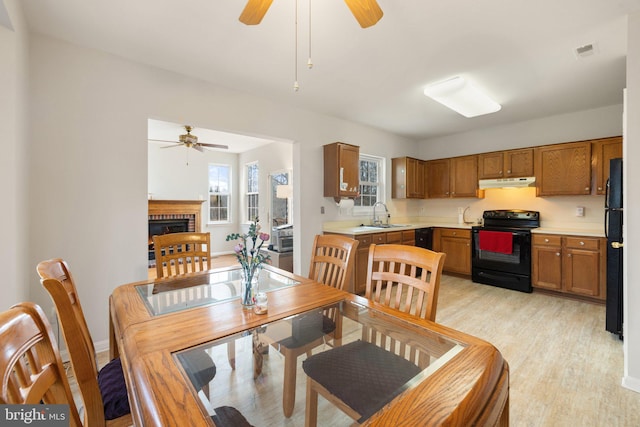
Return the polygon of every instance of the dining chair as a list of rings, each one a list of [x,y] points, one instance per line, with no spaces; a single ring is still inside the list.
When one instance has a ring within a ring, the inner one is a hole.
[[[307,397],[305,419],[305,426],[316,426],[317,420],[318,393],[360,424],[380,409],[401,391],[404,384],[428,366],[430,357],[420,348],[378,329],[373,325],[363,326],[361,339],[311,356],[303,362],[303,369],[307,375]],[[392,244],[384,245],[371,244],[369,250],[366,289],[365,297],[373,302],[431,321],[435,321],[439,286],[446,254],[418,247]]]
[[[80,416],[72,394],[65,370],[50,324],[43,311],[38,305],[30,302],[25,302],[15,305],[0,314],[0,340],[2,347],[0,354],[0,369],[2,381],[0,385],[0,404],[34,404],[53,405],[64,404],[69,405],[68,424],[73,427],[82,427]]]
[[[209,269],[211,265],[210,246],[210,233],[186,232],[153,235],[154,251],[155,257],[157,278],[175,277],[180,275]],[[231,341],[227,345],[228,358],[230,366],[235,370],[235,342]]]
[[[126,385],[120,358],[114,358],[99,370],[94,345],[86,321],[75,284],[66,262],[60,258],[39,262],[37,269],[42,285],[48,292],[54,303],[74,374],[84,406],[84,425],[104,425],[106,420],[118,420],[118,425],[132,425]],[[208,385],[215,375],[216,371],[215,364],[205,352],[193,356],[191,363],[198,367],[193,371],[198,373],[196,383],[208,395]]]
[[[157,278],[161,278],[202,271],[210,268],[210,233],[186,232],[153,235],[154,252]]]
[[[283,340],[272,343],[273,347],[279,350],[284,356],[284,364],[283,406],[285,417],[291,417],[295,403],[295,392],[297,360],[301,354],[311,355],[311,350],[333,338],[336,327],[336,319],[337,309],[333,307],[304,317],[293,318],[300,330],[305,329],[304,323],[308,325],[304,333],[294,334]],[[351,278],[356,250],[359,242],[346,236],[329,234],[327,235],[316,235],[313,245],[309,273],[309,278],[317,282],[343,290]]]

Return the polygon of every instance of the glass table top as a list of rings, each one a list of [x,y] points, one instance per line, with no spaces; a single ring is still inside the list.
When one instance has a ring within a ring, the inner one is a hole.
[[[339,365],[349,374],[359,366],[370,372],[384,370],[384,366],[376,366],[371,354],[387,365],[387,358],[399,359],[407,370],[405,376],[398,380],[395,370],[388,375],[396,382],[380,394],[377,401],[367,403],[367,407],[361,411],[361,423],[383,407],[400,393],[419,384],[443,366],[466,346],[416,324],[350,301],[342,302],[296,315],[173,354],[197,393],[203,406],[210,416],[224,419],[229,410],[240,413],[253,425],[304,425],[307,375],[316,376],[332,371]],[[322,397],[318,401],[318,425],[352,425],[353,420]],[[345,382],[348,389],[350,379],[338,378],[338,382]],[[213,363],[213,369],[205,363],[210,359]]]
[[[136,290],[144,302],[151,315],[155,316],[185,310],[196,307],[223,302],[232,299],[240,298],[241,292],[241,268],[218,271],[212,271],[207,274],[192,275],[157,280],[153,282],[136,286]],[[296,285],[300,282],[271,270],[263,268],[259,276],[259,290],[264,293],[277,289]]]

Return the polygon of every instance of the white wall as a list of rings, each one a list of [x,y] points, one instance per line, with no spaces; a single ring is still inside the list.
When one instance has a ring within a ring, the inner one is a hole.
[[[629,16],[628,27],[627,85],[627,94],[625,139],[623,146],[625,160],[623,167],[625,193],[624,204],[624,261],[625,265],[624,300],[624,327],[625,339],[624,343],[625,357],[623,385],[640,392],[640,309],[640,265],[637,260],[636,254],[640,253],[640,188],[637,184],[640,180],[640,170],[637,163],[640,158],[640,12]]]
[[[29,193],[34,209],[29,219],[32,234],[28,264],[30,273],[38,261],[52,257],[62,257],[68,260],[75,277],[94,340],[101,341],[107,338],[107,297],[117,285],[146,278],[148,144],[147,139],[147,118],[156,118],[180,123],[191,122],[207,128],[295,142],[293,175],[304,191],[294,189],[294,220],[298,225],[295,252],[299,272],[306,274],[313,236],[322,231],[323,216],[318,212],[325,200],[322,196],[322,145],[338,140],[368,147],[391,145],[399,152],[413,150],[413,142],[367,127],[277,104],[239,92],[221,88],[196,80],[34,34],[30,48],[31,69],[30,126],[31,183]],[[32,272],[29,298],[50,309],[51,303]]]
[[[30,276],[26,273],[34,268],[27,261],[27,238],[28,234],[27,211],[27,180],[28,174],[26,164],[27,142],[27,80],[29,68],[27,59],[28,35],[22,12],[16,1],[5,0],[3,16],[10,19],[10,28],[0,24],[0,92],[0,153],[0,186],[3,202],[0,211],[0,224],[4,224],[0,241],[0,270],[3,274],[1,311],[16,303],[28,299],[28,281]]]

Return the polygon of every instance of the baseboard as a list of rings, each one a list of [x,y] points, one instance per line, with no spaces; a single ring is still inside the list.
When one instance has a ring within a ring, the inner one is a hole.
[[[94,345],[96,353],[99,353],[110,350],[109,349],[109,340],[101,340],[103,341],[95,342]]]
[[[640,379],[628,376],[624,376],[622,380],[622,384],[621,384],[623,387],[636,392],[640,393]]]

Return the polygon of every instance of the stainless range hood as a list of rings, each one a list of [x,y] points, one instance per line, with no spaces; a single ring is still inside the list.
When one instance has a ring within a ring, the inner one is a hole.
[[[535,177],[521,177],[519,178],[488,179],[479,180],[479,189],[504,188],[512,188],[535,187]]]

